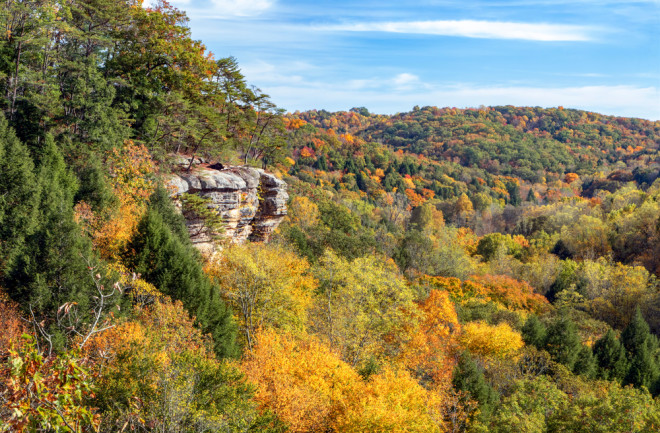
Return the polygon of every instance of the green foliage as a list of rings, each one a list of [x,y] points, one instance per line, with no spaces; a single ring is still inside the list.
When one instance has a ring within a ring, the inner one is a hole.
[[[5,284],[13,298],[27,308],[31,307],[38,316],[53,321],[57,308],[66,302],[77,302],[82,312],[86,315],[95,290],[89,281],[88,262],[94,259],[89,240],[84,238],[73,217],[73,198],[77,188],[75,176],[67,169],[61,154],[51,139],[47,139],[37,172],[37,180],[38,186],[36,223],[33,229],[26,233],[24,244],[12,267],[8,272]]]
[[[650,334],[649,327],[641,314],[639,308],[631,321],[621,334],[621,340],[628,353],[629,364],[629,368],[624,382],[638,387],[643,386],[655,392],[656,381],[660,375],[660,368],[657,355],[658,342],[656,337]]]
[[[602,379],[611,380],[622,382],[628,369],[628,364],[624,347],[616,337],[611,328],[602,338],[595,342],[593,350],[598,367],[597,376]]]
[[[14,132],[9,128],[4,116],[0,116],[0,282],[3,278],[3,273],[15,267],[14,263],[24,246],[25,238],[32,233],[37,223],[37,212],[41,185],[37,181],[33,161],[29,154],[27,149],[15,136]]]
[[[482,417],[488,417],[499,399],[497,392],[486,382],[483,372],[483,369],[479,367],[468,352],[463,352],[459,357],[452,378],[452,384],[456,390],[463,391],[467,391],[471,397],[478,402]]]
[[[185,219],[191,222],[194,222],[199,225],[196,232],[190,233],[190,237],[194,239],[198,236],[204,234],[208,235],[211,239],[218,240],[224,232],[224,226],[222,217],[218,210],[212,207],[212,199],[208,197],[201,197],[196,194],[184,194],[181,196],[182,204],[182,212]]]
[[[548,326],[544,345],[544,349],[550,353],[552,360],[564,365],[570,369],[573,369],[582,349],[580,338],[577,332],[577,328],[573,321],[565,317],[559,317]]]
[[[236,336],[236,326],[230,311],[221,299],[219,291],[203,273],[200,255],[189,242],[185,243],[178,238],[164,221],[157,207],[151,205],[146,214],[138,225],[137,232],[134,238],[128,246],[126,261],[130,268],[140,273],[146,281],[156,286],[161,292],[183,302],[184,307],[196,318],[202,330],[209,333],[213,336],[216,353],[220,356],[228,357],[237,355]],[[169,222],[173,222],[170,217]]]
[[[546,340],[546,329],[544,324],[540,321],[536,315],[530,315],[524,325],[522,329],[522,336],[524,341],[526,345],[531,345],[537,348],[543,348]]]

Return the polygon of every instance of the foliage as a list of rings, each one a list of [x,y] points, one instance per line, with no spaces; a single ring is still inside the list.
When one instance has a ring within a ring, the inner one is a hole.
[[[127,321],[93,339],[86,350],[97,363],[94,367],[101,375],[98,382],[98,392],[94,402],[104,414],[101,431],[115,431],[126,428],[137,429],[178,431],[231,432],[247,431],[261,425],[262,431],[269,431],[270,421],[259,414],[251,400],[252,390],[235,368],[214,358],[212,342],[197,329],[180,302],[162,301],[137,311],[135,320]]]
[[[33,338],[26,335],[9,351],[8,359],[0,366],[0,395],[2,399],[0,410],[5,426],[0,422],[0,428],[5,428],[9,431],[59,431],[76,433],[96,430],[100,422],[99,416],[93,408],[88,405],[87,400],[94,396],[93,377],[78,353],[70,352],[48,357],[39,352]]]
[[[499,358],[514,357],[524,344],[520,334],[515,331],[506,323],[502,323],[496,326],[491,326],[482,322],[471,322],[466,324],[462,328],[462,332],[459,341],[464,348],[474,354],[487,358]]]
[[[294,333],[304,331],[307,323],[307,311],[312,301],[312,293],[316,287],[316,283],[309,272],[309,266],[305,260],[299,258],[293,253],[275,245],[249,244],[245,245],[233,245],[223,250],[223,255],[208,265],[208,273],[213,276],[222,296],[238,315],[238,322],[244,343],[249,350],[254,346],[256,329],[267,328],[275,328]]]
[[[397,342],[391,347],[383,341],[386,336],[398,332],[410,319],[409,311],[414,311],[413,294],[391,260],[384,262],[373,256],[368,256],[349,261],[327,251],[313,271],[319,282],[318,291],[311,313],[311,329],[320,336],[332,348],[340,353],[343,360],[354,366],[363,363],[371,356],[381,357],[391,350],[396,350]]]
[[[199,254],[188,241],[184,243],[168,226],[159,212],[159,207],[151,206],[138,225],[136,234],[127,248],[125,259],[127,266],[141,274],[143,279],[156,287],[163,293],[182,302],[184,306],[196,319],[204,331],[213,334],[216,353],[222,356],[234,356],[238,352],[235,341],[236,333],[236,325],[231,316],[231,312],[220,298],[220,293],[218,289],[203,272]]]

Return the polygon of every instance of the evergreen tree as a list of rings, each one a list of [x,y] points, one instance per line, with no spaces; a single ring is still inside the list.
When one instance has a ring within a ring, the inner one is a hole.
[[[11,270],[7,285],[12,290],[12,296],[24,305],[30,305],[40,313],[54,312],[57,307],[65,302],[78,302],[81,311],[86,311],[85,307],[90,301],[88,295],[92,285],[88,272],[86,260],[92,260],[91,244],[82,234],[73,217],[73,198],[77,188],[77,182],[74,175],[67,169],[62,156],[51,138],[47,138],[38,170],[38,212],[35,229],[26,236],[23,250]]]
[[[185,225],[185,220],[182,214],[175,207],[167,190],[162,185],[158,185],[156,189],[150,198],[149,203],[150,208],[156,211],[161,217],[163,221],[172,232],[183,244],[187,245],[191,244],[189,235]]]
[[[518,183],[513,182],[508,184],[507,185],[507,190],[509,194],[509,203],[514,206],[516,206],[522,203],[522,199],[520,193],[520,188]]]
[[[578,354],[577,358],[573,367],[573,372],[588,378],[592,378],[595,377],[597,370],[597,363],[591,348],[583,344]]]
[[[34,164],[25,145],[16,137],[2,114],[0,114],[0,283],[3,278],[3,273],[11,269],[18,254],[24,246],[25,239],[34,229],[36,222],[37,201],[39,197],[39,187],[34,170]]]
[[[553,360],[566,366],[570,369],[573,369],[582,348],[575,324],[568,318],[562,317],[557,320],[548,327],[545,342],[545,350],[549,352]]]
[[[538,200],[533,188],[530,188],[530,189],[527,196],[526,201],[534,204],[538,204]]]
[[[638,306],[633,317],[621,335],[621,340],[630,357],[634,357],[642,351],[642,347],[646,346],[647,349],[654,350],[658,342],[652,336],[650,332],[650,327],[643,317]]]
[[[615,334],[610,328],[605,335],[594,344],[593,351],[597,364],[597,377],[608,380],[616,380],[620,382],[624,379],[628,368],[628,364],[624,347],[619,340],[615,337]]]
[[[483,369],[479,368],[468,352],[463,352],[458,359],[458,363],[454,370],[452,384],[455,389],[469,392],[473,399],[479,402],[480,411],[483,416],[487,416],[491,413],[493,406],[498,402],[498,395],[486,381],[483,373]]]
[[[631,384],[635,386],[643,386],[654,390],[656,381],[660,374],[657,357],[655,353],[657,349],[657,338],[651,334],[649,326],[643,317],[638,307],[631,321],[622,333],[621,338],[623,344],[627,351],[629,362],[629,368],[625,380],[625,384]]]
[[[638,387],[643,386],[650,390],[655,391],[656,380],[658,380],[659,372],[657,361],[646,345],[643,345],[635,355],[630,358],[630,366],[627,374],[625,378],[624,383]]]
[[[522,335],[524,342],[528,345],[532,345],[538,348],[542,348],[545,342],[546,334],[546,328],[536,315],[530,315],[524,325],[522,329]]]
[[[220,356],[228,357],[237,355],[238,349],[235,342],[237,329],[230,310],[220,298],[220,292],[203,273],[200,255],[189,242],[185,243],[174,233],[157,209],[162,208],[157,194],[152,204],[138,226],[136,235],[128,247],[128,265],[135,271],[140,273],[145,280],[155,285],[159,290],[175,299],[180,300],[191,315],[195,316],[202,330],[213,335],[215,352]],[[174,223],[169,218],[168,223]]]

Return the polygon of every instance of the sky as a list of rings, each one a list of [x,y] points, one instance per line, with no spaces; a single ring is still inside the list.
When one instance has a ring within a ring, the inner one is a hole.
[[[270,95],[273,102],[288,111],[316,109],[336,111],[365,106],[373,113],[386,114],[409,111],[415,106],[466,107],[505,105],[578,108],[607,114],[660,120],[660,0],[464,0],[380,1],[222,0],[172,0],[172,4],[188,13],[193,38],[202,40],[217,58],[235,56],[248,82]]]

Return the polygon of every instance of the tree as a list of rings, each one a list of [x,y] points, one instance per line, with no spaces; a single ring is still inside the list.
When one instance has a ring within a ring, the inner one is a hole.
[[[233,245],[223,250],[223,256],[209,266],[211,274],[217,283],[223,297],[234,309],[238,313],[240,330],[247,348],[252,349],[255,343],[256,330],[263,328],[275,328],[294,333],[305,331],[307,324],[307,311],[312,301],[312,292],[316,287],[316,283],[309,272],[309,266],[306,260],[299,258],[296,254],[275,245],[268,245],[252,243],[244,245]]]
[[[368,256],[349,261],[340,257],[328,250],[314,269],[314,274],[319,281],[319,286],[311,313],[311,329],[319,335],[330,347],[339,351],[343,360],[354,366],[360,365],[371,356],[380,357],[389,350],[397,350],[383,342],[385,336],[394,334],[405,325],[410,318],[409,312],[415,310],[412,291],[407,285],[392,261],[384,261],[374,256]]]
[[[544,347],[550,354],[554,361],[564,365],[571,369],[574,367],[580,353],[581,347],[581,342],[574,322],[568,318],[564,317],[560,317],[553,322],[547,329],[547,335],[545,340]]]
[[[39,212],[35,228],[25,237],[25,244],[8,275],[5,285],[13,298],[27,308],[32,308],[37,317],[41,320],[48,317],[50,322],[54,319],[57,308],[66,302],[77,302],[82,312],[87,312],[92,298],[97,292],[89,282],[86,260],[92,259],[91,244],[83,235],[73,216],[73,198],[77,188],[77,182],[72,173],[67,169],[62,156],[52,140],[48,139],[45,144],[38,169],[38,181],[40,194],[37,200]]]
[[[41,186],[36,178],[33,160],[30,156],[27,147],[19,141],[3,116],[0,116],[0,281],[3,281],[4,273],[14,268],[16,259],[24,247],[25,240],[35,229],[37,222],[37,213]]]
[[[253,350],[247,353],[241,364],[241,369],[246,375],[248,379],[257,385],[255,398],[262,407],[270,410],[289,427],[292,432],[304,432],[333,430],[362,394],[362,387],[360,376],[347,364],[339,359],[333,351],[312,337],[302,338],[286,333],[279,333],[274,330],[264,330],[256,339],[257,343]]]
[[[523,341],[519,333],[515,331],[506,323],[501,323],[496,326],[491,326],[483,322],[469,322],[462,327],[462,332],[459,339],[463,347],[473,354],[480,356],[485,360],[496,358],[513,358],[524,345]]]
[[[581,375],[587,378],[591,378],[595,376],[597,367],[597,361],[593,355],[592,349],[583,344],[578,354],[577,358],[573,367],[573,373]]]
[[[613,331],[610,328],[605,335],[595,342],[593,348],[593,352],[598,366],[597,377],[608,380],[615,380],[622,383],[628,369],[628,364],[624,347],[616,337]]]
[[[495,391],[486,383],[482,368],[479,368],[468,352],[463,352],[459,357],[454,372],[452,383],[456,390],[467,391],[471,398],[479,402],[479,407],[483,416],[487,417],[493,409],[493,405],[498,401],[499,397]]]
[[[181,302],[190,314],[195,316],[202,330],[213,335],[216,353],[221,356],[233,356],[237,354],[236,338],[236,325],[232,318],[231,311],[221,299],[219,290],[204,274],[201,264],[200,255],[189,242],[185,242],[173,233],[155,206],[150,206],[147,212],[138,225],[136,235],[127,247],[126,262],[129,268],[140,273],[145,280],[154,285],[162,292]],[[167,222],[174,222],[170,217]]]
[[[624,381],[635,386],[644,386],[648,389],[653,389],[654,385],[660,373],[657,358],[655,352],[658,346],[656,337],[650,334],[649,328],[638,307],[631,321],[621,334],[621,340],[628,353],[629,367],[627,374]]]
[[[546,329],[542,322],[538,318],[537,316],[533,314],[529,316],[522,329],[522,337],[525,343],[525,344],[534,346],[538,348],[542,348],[545,342],[546,334]]]
[[[33,337],[24,335],[23,341],[17,341],[15,348],[11,349],[7,360],[0,365],[0,393],[3,397],[0,409],[0,428],[6,428],[10,431],[58,431],[76,433],[82,433],[91,429],[96,430],[101,420],[89,404],[89,400],[93,395],[93,384],[94,378],[85,364],[85,360],[80,358],[79,353],[73,352],[65,352],[57,356],[46,356],[38,350]]]
[[[261,414],[252,399],[253,389],[235,366],[217,359],[214,355],[212,341],[198,329],[180,302],[172,302],[164,297],[145,308],[137,309],[131,321],[124,321],[106,333],[92,338],[84,352],[94,361],[93,367],[99,373],[96,395],[92,401],[99,407],[103,421],[100,431],[109,433],[122,430],[220,432],[273,431],[272,419]]]
[[[511,393],[502,399],[497,411],[489,422],[484,423],[489,432],[500,433],[516,432],[533,433],[543,433],[548,431],[548,421],[552,420],[556,413],[561,411],[568,402],[568,396],[562,391],[546,376],[539,376],[532,379],[523,379],[515,382]]]

